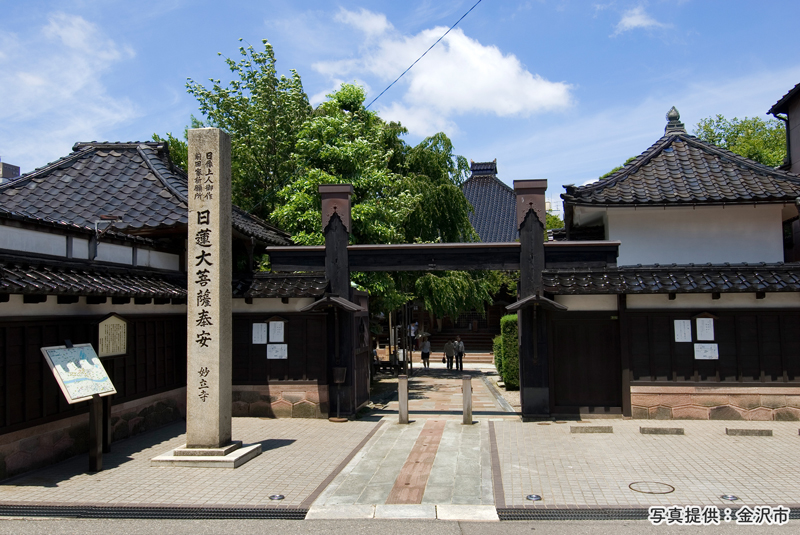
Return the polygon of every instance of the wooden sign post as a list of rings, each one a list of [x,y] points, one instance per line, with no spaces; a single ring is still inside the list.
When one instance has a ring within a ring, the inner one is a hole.
[[[73,344],[66,340],[65,346],[53,346],[40,348],[68,403],[72,404],[83,401],[90,401],[89,422],[89,471],[100,471],[102,467],[102,454],[105,448],[103,437],[103,397],[115,394],[116,390],[91,344]]]

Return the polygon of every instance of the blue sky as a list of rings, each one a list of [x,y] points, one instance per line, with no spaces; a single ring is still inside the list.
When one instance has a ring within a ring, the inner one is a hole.
[[[409,129],[410,144],[443,129],[454,141],[456,152],[478,162],[497,158],[500,178],[510,184],[514,179],[548,178],[548,197],[557,197],[565,183],[585,183],[647,148],[662,135],[667,110],[675,104],[690,131],[701,118],[723,113],[726,117],[764,116],[767,109],[800,80],[797,39],[786,23],[800,20],[800,1],[676,0],[662,1],[484,0],[441,43],[373,106],[386,119],[401,120]],[[153,133],[182,133],[192,113],[199,116],[195,100],[185,92],[186,79],[230,78],[219,53],[235,57],[240,37],[257,47],[264,37],[274,45],[280,73],[296,68],[314,105],[343,81],[356,81],[366,87],[371,100],[477,1],[200,1],[122,2],[91,0],[25,1],[0,0],[0,159],[28,171],[69,153],[74,142],[92,140],[148,140]]]

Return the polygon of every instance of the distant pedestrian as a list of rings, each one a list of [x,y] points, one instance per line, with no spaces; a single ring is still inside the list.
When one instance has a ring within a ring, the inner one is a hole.
[[[431,346],[429,341],[426,336],[423,340],[421,348],[421,356],[424,368],[429,368],[429,362]]]
[[[455,369],[463,371],[463,358],[465,351],[463,342],[459,336],[457,336],[456,341],[454,345],[455,357]]]
[[[452,339],[449,339],[447,343],[445,344],[443,352],[445,359],[446,359],[447,369],[453,369],[453,363],[455,352],[455,345]]]

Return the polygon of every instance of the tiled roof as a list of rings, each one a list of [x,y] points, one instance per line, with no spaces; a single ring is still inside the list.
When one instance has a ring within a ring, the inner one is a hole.
[[[462,190],[465,196],[474,208],[474,212],[469,214],[470,223],[478,234],[481,242],[487,243],[500,242],[514,242],[518,237],[518,230],[516,226],[516,199],[513,189],[502,182],[496,177],[497,167],[495,162],[473,162],[471,166],[472,174],[462,185]]]
[[[187,226],[187,175],[169,162],[166,145],[161,143],[92,143],[76,143],[72,154],[25,175],[10,183],[0,185],[0,202],[4,211],[19,214],[26,217],[66,223],[92,229],[102,215],[119,215],[123,220],[113,223],[114,230],[131,234],[147,234],[164,229],[181,229]],[[288,235],[235,207],[232,219],[234,228],[269,245],[289,245]]]
[[[545,291],[555,294],[632,294],[733,292],[738,293],[800,291],[800,265],[796,264],[763,264],[673,265],[633,266],[619,268],[593,269],[566,269],[544,270],[543,279]]]
[[[317,297],[322,296],[328,287],[328,281],[323,277],[308,275],[278,275],[267,273],[256,273],[253,277],[234,280],[234,297],[257,298],[284,298]]]
[[[120,297],[186,299],[186,286],[185,275],[163,273],[153,270],[117,268],[80,262],[44,260],[22,257],[0,256],[0,293],[48,295],[66,295]]]
[[[774,105],[770,109],[767,113],[771,115],[778,113],[788,113],[788,105],[789,101],[797,95],[800,91],[800,83],[798,83]]]
[[[759,202],[793,202],[800,194],[800,176],[768,167],[688,135],[682,128],[668,130],[667,134],[629,164],[605,179],[581,187],[567,186],[567,192],[561,195],[567,205],[635,205],[748,203]]]

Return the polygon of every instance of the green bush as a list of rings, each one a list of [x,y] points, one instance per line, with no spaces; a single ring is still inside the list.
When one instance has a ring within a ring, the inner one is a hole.
[[[502,376],[506,390],[519,390],[519,366],[518,343],[517,314],[513,314],[501,317],[502,357]]]
[[[493,340],[493,346],[494,362],[499,376],[502,377],[502,336],[498,334]]]

